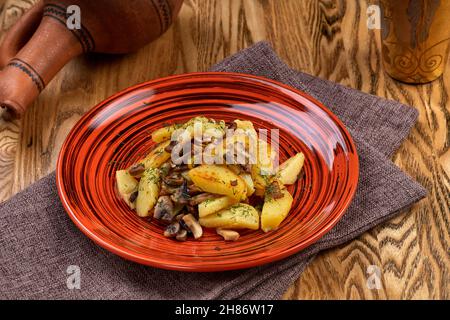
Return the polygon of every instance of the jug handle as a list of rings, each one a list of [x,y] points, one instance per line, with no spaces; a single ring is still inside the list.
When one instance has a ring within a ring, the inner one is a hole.
[[[62,67],[73,58],[86,51],[86,47],[80,40],[79,31],[70,30],[66,24],[66,13],[65,8],[58,8],[53,5],[47,5],[41,0],[23,16],[17,22],[7,33],[0,47],[0,65],[3,69],[0,72],[0,112],[5,121],[20,117]]]

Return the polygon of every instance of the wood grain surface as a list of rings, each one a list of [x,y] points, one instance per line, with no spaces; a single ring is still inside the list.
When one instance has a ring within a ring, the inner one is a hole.
[[[399,83],[385,75],[380,61],[380,39],[377,30],[368,30],[366,10],[370,1],[320,0],[185,0],[178,20],[161,38],[136,53],[124,56],[107,56],[91,55],[77,59],[66,66],[43,92],[38,100],[20,121],[6,123],[0,120],[0,202],[5,200],[53,170],[59,149],[66,135],[82,114],[94,105],[117,91],[143,81],[173,74],[195,71],[204,71],[223,58],[260,40],[269,40],[279,55],[292,67],[369,93],[406,103],[418,109],[420,113],[419,120],[408,139],[394,156],[395,163],[427,188],[429,196],[391,221],[368,232],[352,242],[320,254],[284,295],[284,299],[450,299],[450,129],[450,62],[443,77],[429,84],[416,86]],[[0,0],[0,35],[4,33],[35,0]],[[381,273],[381,289],[369,289],[367,285],[369,265],[379,266]]]

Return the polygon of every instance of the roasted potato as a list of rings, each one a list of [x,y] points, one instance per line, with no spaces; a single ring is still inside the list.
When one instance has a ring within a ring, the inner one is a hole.
[[[214,228],[237,229],[243,229],[245,228],[255,230],[259,229],[259,214],[257,210],[250,205],[244,203],[240,203],[232,206],[231,207],[199,219],[200,224],[204,227]]]
[[[244,200],[246,197],[247,190],[244,180],[225,166],[213,165],[202,165],[189,170],[189,176],[195,185],[206,192],[217,194],[225,195],[237,200]]]
[[[152,133],[152,140],[158,143],[166,141],[171,139],[174,132],[178,130],[186,131],[192,136],[194,132],[194,124],[197,123],[201,126],[202,132],[205,136],[214,137],[222,137],[225,132],[225,122],[214,122],[204,117],[196,117],[183,124],[174,124],[163,127],[156,130]]]
[[[233,198],[226,196],[207,200],[199,204],[198,207],[199,217],[205,217],[221,210],[229,207],[234,204],[236,204],[237,200]]]
[[[134,177],[129,174],[128,170],[119,170],[117,171],[116,172],[116,178],[117,188],[119,193],[121,197],[128,205],[131,209],[135,209],[135,206],[134,202],[130,202],[130,195],[138,190],[138,181]]]
[[[290,193],[284,188],[280,190],[283,196],[279,198],[275,198],[271,195],[269,189],[266,193],[263,207],[261,215],[261,229],[265,232],[276,230],[281,223],[286,217],[290,210],[292,205],[293,199]]]
[[[266,142],[260,139],[258,140],[257,159],[257,163],[252,166],[251,170],[251,174],[254,184],[255,190],[255,194],[259,196],[264,196],[266,186],[272,182],[275,175],[274,164],[273,160],[274,153],[270,145]]]
[[[151,168],[158,168],[165,162],[171,158],[171,154],[170,153],[165,151],[165,149],[170,143],[170,141],[165,141],[159,144],[158,144],[156,148],[155,148],[140,162],[144,164],[144,165],[146,169]]]
[[[296,182],[299,174],[303,166],[304,162],[304,155],[300,152],[295,155],[287,160],[279,166],[279,169],[277,174],[277,178],[282,184],[286,185],[290,185]]]
[[[137,214],[141,217],[146,217],[150,215],[150,211],[156,203],[159,195],[160,185],[160,170],[156,168],[147,168],[144,172],[139,182],[138,191],[138,195],[136,201],[136,210]]]

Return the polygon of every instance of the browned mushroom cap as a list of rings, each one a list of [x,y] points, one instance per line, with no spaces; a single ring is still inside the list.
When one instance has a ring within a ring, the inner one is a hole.
[[[174,188],[169,186],[162,182],[161,187],[160,195],[169,195],[174,194],[177,190],[177,188]]]
[[[198,206],[188,205],[190,204],[186,205],[187,214],[188,213],[190,213],[194,215],[194,217],[198,217]]]
[[[167,222],[172,222],[173,218],[175,215],[173,203],[170,198],[169,196],[160,196],[155,206],[154,211],[154,218],[160,220]]]
[[[238,232],[231,230],[222,229],[218,228],[219,229],[216,229],[217,234],[221,235],[224,239],[226,241],[237,241],[240,236]]]
[[[195,239],[197,239],[199,238],[203,235],[203,231],[201,226],[197,220],[196,220],[192,214],[188,214],[184,216],[183,217],[182,219],[184,222],[191,231]]]
[[[187,189],[187,184],[185,181],[182,186],[175,191],[176,192],[171,195],[172,202],[173,200],[175,203],[186,204],[189,202],[190,196]]]
[[[185,213],[181,213],[177,215],[176,214],[175,220],[178,221],[179,221],[183,218],[184,214]]]
[[[182,172],[189,169],[188,165],[186,164],[180,164],[178,165],[174,165],[176,166],[172,168],[173,173],[174,172]]]
[[[188,234],[187,230],[183,229],[179,230],[179,231],[176,236],[176,240],[181,241],[185,241],[187,238]]]
[[[138,163],[133,165],[128,169],[129,174],[133,176],[134,177],[138,177],[142,175],[145,170],[145,165],[142,163]]]
[[[166,163],[162,164],[160,168],[160,172],[161,178],[163,178],[167,176],[171,168],[171,166],[169,162],[164,162]]]
[[[167,237],[173,237],[177,236],[177,235],[180,230],[180,225],[178,222],[174,222],[167,226],[164,232],[164,236]]]

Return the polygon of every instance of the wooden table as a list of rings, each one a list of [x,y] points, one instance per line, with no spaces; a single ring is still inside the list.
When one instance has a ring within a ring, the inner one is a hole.
[[[400,101],[418,109],[420,114],[418,123],[395,156],[395,163],[427,188],[429,193],[428,197],[391,221],[368,232],[352,242],[321,254],[283,296],[288,299],[450,299],[450,153],[449,149],[450,135],[449,125],[450,117],[450,62],[447,66],[445,77],[426,85],[415,86],[399,83],[386,76],[380,63],[380,40],[378,32],[366,28],[366,1],[318,0],[186,0],[178,20],[161,38],[134,54],[123,56],[93,56],[79,58],[67,65],[49,85],[38,100],[20,121],[6,123],[0,120],[0,201],[5,200],[53,170],[60,146],[70,129],[89,108],[119,90],[143,81],[173,74],[204,70],[225,57],[260,40],[267,39],[272,43],[277,53],[292,67],[369,93]],[[0,33],[4,32],[35,0],[0,0]],[[368,265],[377,265],[381,270],[381,290],[371,290],[366,286]]]

